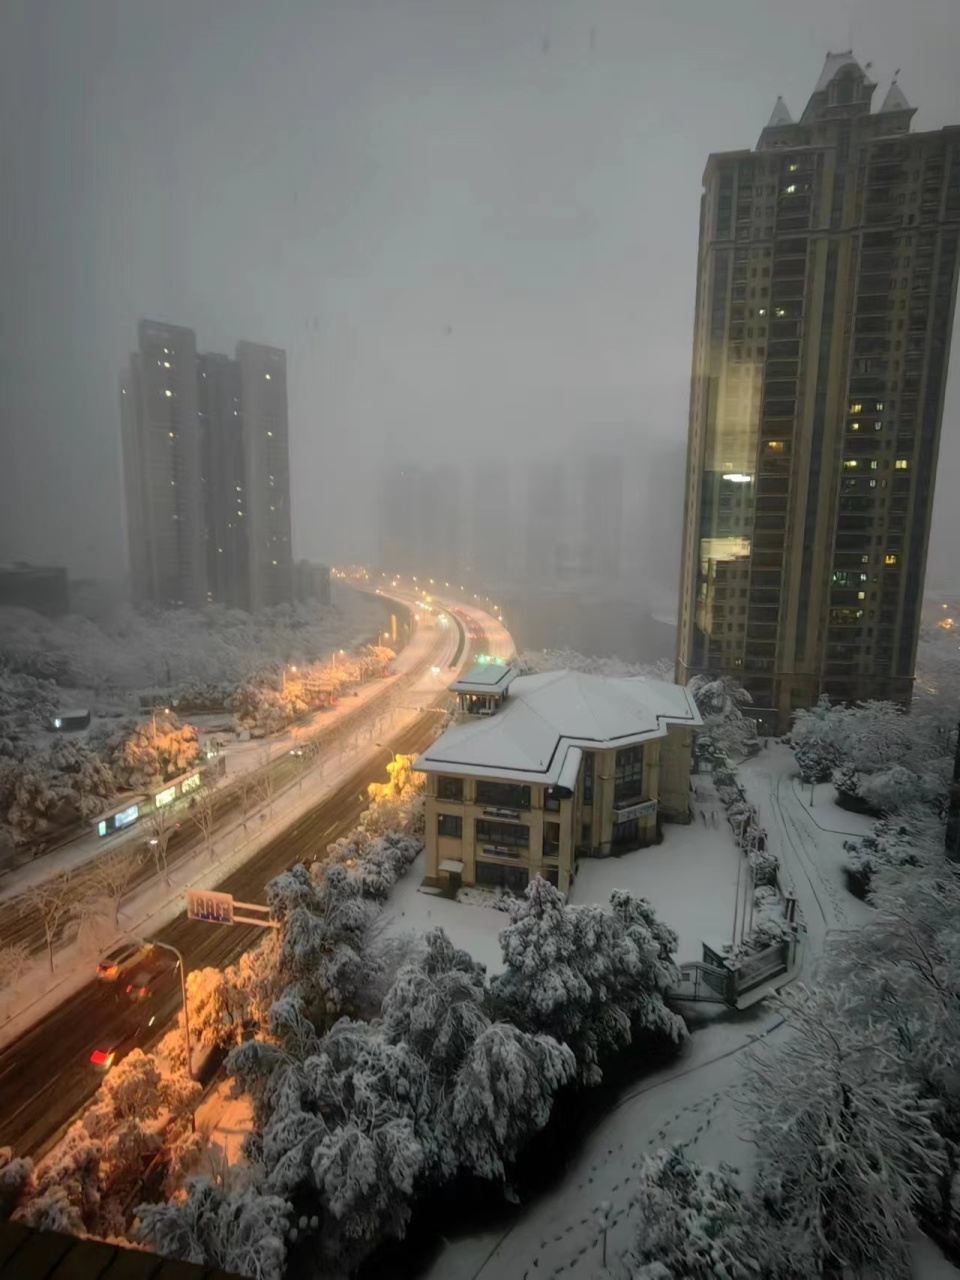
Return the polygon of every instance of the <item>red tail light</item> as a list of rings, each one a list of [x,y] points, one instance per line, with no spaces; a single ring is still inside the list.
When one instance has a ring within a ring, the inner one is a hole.
[[[126,987],[125,992],[127,994],[131,993],[133,989],[132,984],[128,984]]]
[[[117,966],[100,966],[100,973],[105,977],[114,977],[117,973]]]
[[[113,1061],[114,1057],[114,1052],[106,1052],[99,1050],[94,1050],[90,1057],[90,1062],[95,1065],[109,1068]]]
[[[139,988],[139,995],[142,997],[147,995],[148,990],[146,986]]]

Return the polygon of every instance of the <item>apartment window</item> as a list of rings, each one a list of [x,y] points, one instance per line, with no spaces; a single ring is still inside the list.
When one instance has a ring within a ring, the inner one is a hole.
[[[592,806],[594,797],[595,757],[594,752],[585,752],[583,758],[583,804]]]
[[[895,464],[895,469],[898,470],[904,471],[908,469],[908,459],[896,459]]]
[[[614,787],[614,807],[620,805],[627,801],[638,799],[642,791],[642,779],[643,749],[640,745],[617,750],[616,757]]]
[[[560,797],[558,796],[553,788],[545,788],[543,795],[543,806],[545,810],[553,812],[559,812],[561,805]]]
[[[849,413],[858,413],[862,412],[863,406],[861,402],[852,402],[849,407]]]
[[[463,779],[455,777],[440,776],[438,784],[438,795],[439,799],[447,801],[463,801]]]
[[[443,814],[439,814],[437,822],[437,833],[439,837],[462,839],[462,817],[458,815]]]
[[[478,780],[476,791],[476,802],[481,805],[517,809],[530,809],[531,787],[527,785]]]
[[[896,566],[898,563],[898,556],[895,554],[886,554],[884,558],[884,562],[886,566]]]
[[[507,824],[478,819],[476,823],[476,839],[478,843],[513,849],[525,849],[529,847],[529,827],[521,824]]]
[[[848,459],[843,461],[843,465],[844,469],[853,469],[857,467],[857,461],[853,459]]]

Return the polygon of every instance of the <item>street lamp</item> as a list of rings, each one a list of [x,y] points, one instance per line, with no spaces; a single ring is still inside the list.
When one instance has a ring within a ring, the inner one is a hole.
[[[286,692],[286,678],[287,668],[285,665],[282,671],[282,691]],[[290,665],[289,670],[294,673],[296,673],[298,669],[296,665]]]
[[[185,964],[183,955],[176,946],[154,939],[144,937],[143,941],[151,946],[166,950],[173,953],[177,957],[180,969],[186,1052],[186,1060],[188,1076],[193,1079],[191,1043],[189,1028],[189,1019],[185,972]],[[195,1118],[193,1118],[193,1125],[195,1131]]]

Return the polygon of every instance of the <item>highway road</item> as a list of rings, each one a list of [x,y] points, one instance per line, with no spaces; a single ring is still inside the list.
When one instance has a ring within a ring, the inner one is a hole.
[[[314,717],[309,727],[302,729],[296,743],[301,748],[312,747],[321,752],[338,741],[347,741],[362,727],[375,724],[383,712],[384,704],[400,699],[440,658],[446,639],[438,630],[435,644],[417,667],[391,680],[384,690],[384,697],[362,703],[331,724],[324,726],[322,711]],[[310,769],[306,759],[285,753],[260,769],[243,774],[235,783],[224,785],[213,792],[213,840],[217,839],[223,828],[238,820],[241,808],[241,791],[245,789],[250,814],[263,805],[256,797],[256,784],[268,774],[275,796],[299,780],[304,768]],[[46,943],[41,918],[26,896],[10,898],[0,904],[0,937],[5,945],[24,941],[32,953],[44,952]],[[188,806],[177,806],[173,819],[181,825],[171,833],[167,849],[167,867],[198,853],[204,839]],[[108,852],[114,856],[120,849],[134,851],[142,857],[142,863],[134,872],[125,893],[125,897],[157,876],[156,864],[144,845],[150,834],[148,825],[141,825],[132,839],[121,845],[112,845]],[[94,861],[80,867],[71,877],[71,895],[77,903],[96,895],[96,871]],[[67,940],[77,931],[76,917],[63,923],[62,937]]]
[[[11,1146],[16,1154],[38,1156],[48,1150],[95,1091],[102,1077],[89,1063],[89,1056],[105,1032],[119,1026],[122,1018],[110,984],[93,980],[0,1053],[0,1146]],[[432,742],[437,730],[437,709],[449,704],[449,695],[441,694],[430,704],[434,709],[394,736],[386,736],[379,757],[359,766],[335,791],[212,888],[233,894],[240,901],[264,902],[264,884],[287,867],[325,853],[328,844],[354,830],[366,803],[366,785],[384,780],[386,764],[394,753],[418,754]],[[263,935],[261,929],[241,926],[220,926],[187,920],[184,912],[157,934],[158,939],[178,947],[185,956],[187,971],[208,966],[223,967],[232,964]],[[168,1030],[181,1003],[178,991],[162,1002],[158,997],[155,1023],[142,1045],[146,1049]],[[471,646],[482,649],[485,638],[476,623]]]

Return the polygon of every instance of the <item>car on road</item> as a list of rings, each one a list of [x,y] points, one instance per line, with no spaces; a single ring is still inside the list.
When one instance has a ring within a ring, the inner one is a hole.
[[[142,1044],[151,1030],[155,1021],[154,1016],[133,1025],[119,1025],[107,1031],[97,1040],[94,1048],[89,1057],[89,1064],[100,1073],[104,1074],[136,1048]]]
[[[126,981],[123,985],[123,995],[131,1002],[138,1003],[152,999],[157,996],[168,994],[179,982],[179,960],[171,962],[168,957],[163,956],[135,968],[128,969],[125,975]]]
[[[133,940],[119,944],[102,955],[97,967],[96,975],[99,980],[115,981],[133,965],[147,958],[152,951],[152,946],[145,942]]]

